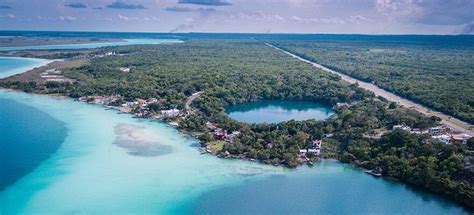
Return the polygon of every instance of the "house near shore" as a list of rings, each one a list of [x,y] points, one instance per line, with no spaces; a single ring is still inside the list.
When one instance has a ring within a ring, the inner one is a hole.
[[[217,129],[217,125],[215,123],[207,122],[206,123],[206,127],[211,130],[213,130]]]
[[[320,148],[316,148],[318,149],[308,149],[307,152],[308,154],[319,155],[320,153]]]
[[[133,107],[135,103],[130,101],[125,102],[127,103],[122,104],[122,107]]]
[[[467,141],[471,138],[473,137],[469,135],[464,133],[460,133],[462,134],[455,134],[451,136],[451,140],[454,144],[455,143],[467,144]]]
[[[435,126],[437,127],[432,127],[428,129],[429,134],[432,135],[438,135],[444,132],[444,128],[440,126]]]
[[[298,152],[299,157],[302,157],[303,158],[304,156],[305,158],[308,151],[307,149],[303,149],[299,150],[299,154]]]
[[[136,99],[136,103],[140,106],[142,107],[146,107],[147,105],[147,101],[143,99]]]
[[[160,112],[163,117],[172,118],[179,116],[180,112],[178,109],[174,108],[175,109],[165,110],[161,110],[161,112]]]
[[[225,130],[220,129],[216,129],[213,133],[213,138],[216,140],[225,140],[227,136],[227,131]]]
[[[411,131],[411,127],[410,126],[402,125],[394,125],[392,128],[392,130],[396,130],[398,129],[406,131]]]
[[[442,135],[435,135],[430,137],[434,140],[436,140],[442,142],[446,144],[450,144],[451,136],[449,135],[444,134]]]
[[[317,139],[312,142],[314,150],[315,149],[319,149],[320,148],[322,144],[322,140],[321,139]]]
[[[231,143],[234,142],[234,141],[237,137],[238,135],[239,137],[240,133],[239,131],[235,131],[230,134],[227,134],[225,138],[226,141]]]

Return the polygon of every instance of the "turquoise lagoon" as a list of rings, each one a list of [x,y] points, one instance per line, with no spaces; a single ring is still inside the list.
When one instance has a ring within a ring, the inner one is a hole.
[[[45,45],[26,46],[4,47],[0,47],[0,51],[24,50],[47,50],[70,49],[87,49],[104,47],[113,46],[136,45],[154,44],[173,43],[183,42],[177,39],[125,39],[124,41],[114,42],[97,42],[78,44],[67,44]]]
[[[226,107],[226,113],[232,118],[238,121],[249,123],[277,123],[285,121],[294,120],[298,121],[311,119],[322,120],[326,119],[335,113],[334,112],[331,107],[316,102],[300,101],[270,100],[261,100],[259,101],[251,102],[234,105]]]
[[[162,123],[141,119],[135,119],[128,115],[118,114],[103,107],[76,102],[70,99],[27,94],[0,89],[0,108],[4,108],[6,103],[19,106],[29,106],[32,114],[48,114],[48,120],[61,121],[59,124],[43,122],[44,135],[51,135],[49,127],[56,127],[66,133],[59,148],[51,152],[50,156],[21,178],[0,192],[0,214],[36,214],[40,213],[55,214],[77,213],[92,214],[125,214],[171,214],[194,213],[220,214],[227,213],[274,213],[278,214],[291,213],[365,214],[370,213],[398,214],[409,213],[444,214],[468,214],[466,210],[451,201],[393,182],[379,178],[375,178],[352,166],[329,160],[324,161],[311,168],[305,166],[292,170],[244,161],[220,159],[209,155],[201,155],[197,149],[197,141],[179,133],[173,128]],[[152,150],[165,150],[150,156],[130,152],[130,148],[134,148],[135,143],[140,150],[142,145],[153,145]],[[12,132],[17,132],[19,136],[30,136],[32,131],[25,129],[8,128]],[[14,118],[21,114],[22,107],[16,112],[2,118]],[[11,147],[10,143],[2,141],[2,148]],[[35,147],[41,147],[42,142],[37,142]],[[128,138],[129,144],[122,145]]]
[[[51,61],[49,60],[33,58],[8,57],[0,57],[0,78],[3,78],[21,73],[32,69],[36,67],[39,67],[45,65]]]

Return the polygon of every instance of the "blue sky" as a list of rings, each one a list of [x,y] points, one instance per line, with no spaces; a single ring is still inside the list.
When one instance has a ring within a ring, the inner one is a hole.
[[[474,34],[474,0],[117,0],[0,0],[0,30],[62,30],[85,31],[120,31],[143,32],[244,32],[267,33],[350,33],[373,34]]]

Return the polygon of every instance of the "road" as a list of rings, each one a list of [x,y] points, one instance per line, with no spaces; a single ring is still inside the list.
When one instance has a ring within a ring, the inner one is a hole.
[[[190,106],[192,102],[202,94],[202,91],[198,91],[200,92],[193,93],[190,97],[187,98],[185,105],[185,110],[190,113],[192,112],[191,106]]]
[[[320,69],[340,76],[342,80],[352,84],[354,83],[358,83],[360,87],[369,91],[373,92],[376,96],[380,96],[390,101],[398,103],[398,104],[411,109],[414,109],[426,115],[430,116],[434,116],[438,117],[442,119],[442,124],[460,132],[462,132],[474,136],[474,130],[472,129],[472,125],[468,123],[447,115],[443,113],[436,111],[422,105],[406,99],[380,88],[373,84],[356,79],[344,74],[335,71],[314,62],[307,60],[296,55],[290,52],[286,51],[271,44],[267,43],[265,44],[285,53],[294,58],[306,63],[310,64],[315,67]]]

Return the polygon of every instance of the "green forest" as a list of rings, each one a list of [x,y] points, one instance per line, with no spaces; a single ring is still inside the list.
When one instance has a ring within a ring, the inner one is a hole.
[[[425,43],[403,43],[399,41],[358,40],[322,41],[324,40],[289,39],[287,40],[267,40],[272,44],[330,68],[364,81],[373,83],[382,88],[423,104],[435,110],[443,112],[474,124],[474,48],[470,46],[459,46],[455,44],[425,41]]]
[[[201,139],[208,140],[210,131],[205,126],[206,122],[211,122],[230,132],[237,131],[241,133],[234,142],[225,144],[222,150],[237,155],[242,155],[269,164],[284,165],[293,169],[302,163],[297,154],[300,149],[305,148],[315,139],[324,139],[323,157],[338,159],[343,162],[350,162],[368,169],[379,167],[384,168],[384,175],[427,190],[445,195],[469,207],[474,207],[474,173],[468,169],[464,169],[464,160],[468,158],[467,145],[458,144],[449,145],[438,143],[426,144],[420,136],[401,131],[388,131],[379,139],[366,137],[380,130],[391,130],[393,125],[403,124],[416,128],[424,129],[436,125],[436,119],[426,117],[413,110],[404,108],[377,97],[353,84],[342,82],[338,76],[323,71],[301,62],[256,40],[238,39],[191,39],[184,43],[169,45],[151,45],[105,48],[100,51],[115,51],[121,55],[99,58],[93,58],[87,63],[63,73],[66,77],[76,80],[74,84],[64,83],[47,83],[45,88],[39,88],[37,83],[4,80],[0,81],[0,87],[19,89],[30,92],[64,94],[74,98],[96,95],[122,95],[125,102],[140,98],[157,98],[159,102],[153,109],[184,108],[185,99],[195,92],[203,91],[202,95],[191,105],[198,111],[179,121],[179,129],[186,131],[202,132]],[[228,117],[224,110],[227,105],[259,100],[266,99],[301,101],[316,101],[332,106],[338,103],[352,103],[352,106],[335,108],[336,114],[324,121],[309,120],[303,121],[291,121],[274,124],[249,124],[238,122]],[[463,112],[472,114],[472,103],[466,104],[467,99],[460,99],[457,104],[471,107]],[[289,49],[302,50],[313,50],[313,48],[304,49],[298,46],[285,43]],[[456,89],[473,83],[465,80]],[[121,67],[131,68],[129,72],[119,71]],[[388,54],[387,59],[399,58]],[[308,43],[308,48],[317,45]]]

